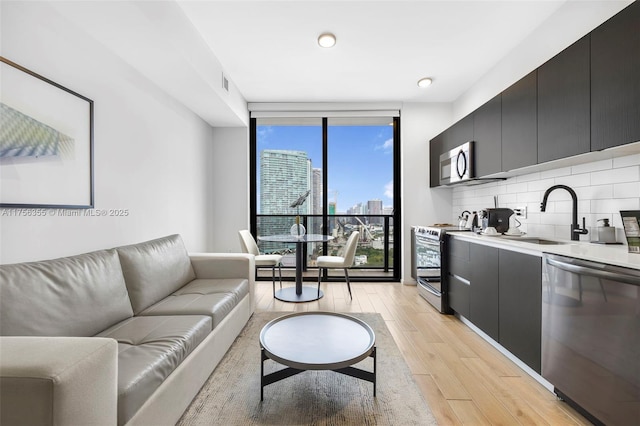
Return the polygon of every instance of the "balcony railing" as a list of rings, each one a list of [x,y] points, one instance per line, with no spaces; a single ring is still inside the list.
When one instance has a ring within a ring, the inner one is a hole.
[[[300,221],[305,227],[307,234],[326,234],[334,237],[331,241],[324,243],[309,243],[304,245],[303,263],[303,271],[309,271],[308,276],[317,279],[316,260],[318,256],[327,255],[340,255],[349,236],[354,231],[360,231],[360,237],[356,252],[356,259],[349,275],[356,280],[388,280],[395,277],[394,265],[393,236],[393,215],[300,215]],[[257,215],[257,236],[262,236],[284,234],[290,234],[292,226],[296,223],[296,214],[290,215]],[[281,243],[265,242],[258,240],[260,251],[267,254],[274,253],[283,255],[283,267],[286,271],[283,275],[288,278],[292,277],[296,259],[296,245],[292,243]],[[342,277],[342,271],[335,272],[331,271],[329,277]],[[269,272],[258,277],[271,277]]]

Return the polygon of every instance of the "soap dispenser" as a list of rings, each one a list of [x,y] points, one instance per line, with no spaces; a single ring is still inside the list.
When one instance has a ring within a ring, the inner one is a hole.
[[[602,243],[616,243],[615,227],[610,227],[608,218],[598,219],[597,222],[602,222],[602,225],[597,227],[597,234],[598,238],[597,242]]]

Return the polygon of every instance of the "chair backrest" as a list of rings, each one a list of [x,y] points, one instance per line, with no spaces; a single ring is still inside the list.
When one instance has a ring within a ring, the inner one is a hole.
[[[241,248],[244,253],[252,254],[258,256],[260,253],[257,245],[250,231],[246,230],[239,231],[240,241]]]
[[[344,266],[349,267],[353,265],[358,241],[359,241],[359,233],[360,232],[356,231],[351,233],[345,245],[344,256]]]

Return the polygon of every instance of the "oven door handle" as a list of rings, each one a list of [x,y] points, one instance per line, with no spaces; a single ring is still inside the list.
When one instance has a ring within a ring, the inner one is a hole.
[[[427,291],[437,297],[441,297],[441,293],[438,292],[432,288],[432,287],[425,283],[419,283],[423,289]]]

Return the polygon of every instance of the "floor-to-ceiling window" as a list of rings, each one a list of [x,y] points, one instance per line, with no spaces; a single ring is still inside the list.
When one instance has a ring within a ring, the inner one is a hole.
[[[251,231],[257,236],[289,233],[296,221],[300,221],[308,233],[332,235],[333,239],[327,243],[311,243],[305,246],[304,260],[305,278],[316,279],[315,259],[322,254],[339,254],[350,234],[355,231],[360,232],[355,264],[350,275],[355,280],[399,280],[400,233],[399,164],[399,117],[389,116],[260,117],[251,119]],[[295,244],[258,242],[262,252],[284,254],[285,277],[292,277],[295,264]],[[324,279],[342,278],[342,271],[330,271]],[[292,203],[305,194],[307,199],[298,207],[291,207]]]

